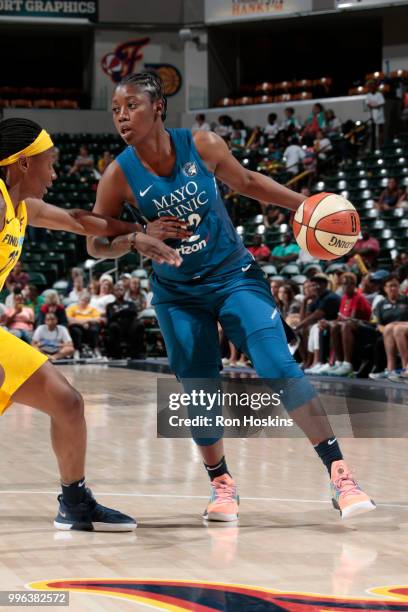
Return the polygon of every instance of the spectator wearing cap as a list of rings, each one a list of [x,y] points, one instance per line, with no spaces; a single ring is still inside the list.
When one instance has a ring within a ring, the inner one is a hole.
[[[331,342],[334,352],[335,362],[332,367],[328,364],[320,369],[319,374],[326,374],[336,376],[346,376],[353,372],[353,355],[355,340],[355,334],[361,322],[369,321],[371,316],[371,306],[362,293],[357,290],[357,276],[351,272],[347,272],[342,275],[342,280],[343,294],[341,298],[338,318],[330,323],[322,320],[319,324],[321,331],[330,330]]]
[[[260,262],[261,261],[268,261],[271,253],[270,249],[263,242],[262,236],[259,234],[255,234],[253,238],[253,246],[248,247],[248,251],[252,254],[256,261]]]
[[[368,269],[375,268],[376,264],[377,258],[380,252],[380,245],[377,239],[369,234],[368,229],[362,229],[362,237],[358,239],[350,253],[351,258],[348,262],[349,265],[353,263],[353,255],[360,255],[364,263]]]
[[[284,236],[282,244],[278,245],[273,248],[272,253],[270,257],[270,262],[276,265],[282,266],[289,262],[294,261],[298,258],[300,250],[299,245],[295,242],[291,233],[287,232]]]
[[[374,314],[378,325],[378,329],[382,336],[383,345],[380,339],[375,348],[374,356],[375,364],[373,371],[369,376],[373,379],[387,378],[398,381],[408,381],[408,296],[400,294],[400,284],[397,276],[393,274],[385,281],[384,286],[385,298],[376,308]],[[398,352],[401,359],[403,370],[401,373],[397,372],[396,367]],[[386,365],[384,370],[383,357],[385,347]]]
[[[314,284],[314,292],[317,297],[309,306],[308,310],[309,312],[295,329],[295,333],[311,326],[309,334],[308,347],[308,352],[312,354],[313,358],[311,367],[304,371],[308,374],[317,374],[320,368],[327,362],[329,355],[329,344],[325,336],[328,334],[326,329],[321,330],[318,321],[332,321],[338,318],[341,297],[329,289],[330,278],[325,273],[317,273],[311,279]]]
[[[32,346],[41,352],[47,355],[50,361],[55,361],[71,357],[74,353],[74,348],[72,339],[66,327],[58,324],[58,320],[55,312],[49,311],[45,316],[45,323],[38,326],[34,333],[33,337]]]

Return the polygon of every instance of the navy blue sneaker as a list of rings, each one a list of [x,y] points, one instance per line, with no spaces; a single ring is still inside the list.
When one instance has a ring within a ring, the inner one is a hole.
[[[132,531],[136,529],[137,525],[136,521],[132,518],[116,510],[105,507],[98,503],[93,496],[91,491],[87,488],[87,495],[85,501],[75,506],[69,506],[64,502],[62,494],[57,497],[60,504],[58,514],[54,521],[54,528],[61,530],[103,531],[121,532]]]

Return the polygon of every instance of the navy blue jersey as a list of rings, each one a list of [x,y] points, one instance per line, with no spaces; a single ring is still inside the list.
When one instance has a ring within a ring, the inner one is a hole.
[[[138,203],[140,211],[147,220],[151,221],[162,216],[174,216],[185,220],[193,234],[190,238],[180,241],[170,241],[170,245],[177,250],[183,259],[182,265],[178,268],[165,264],[152,263],[157,277],[173,281],[196,281],[210,274],[227,271],[239,262],[247,263],[252,257],[245,248],[232,223],[220,196],[214,174],[208,170],[197,152],[190,129],[168,129],[176,154],[176,161],[171,176],[165,177],[157,176],[144,167],[132,146],[127,147],[116,159],[122,170]]]

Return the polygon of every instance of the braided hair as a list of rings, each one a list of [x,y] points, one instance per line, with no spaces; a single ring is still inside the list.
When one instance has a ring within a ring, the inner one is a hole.
[[[26,148],[34,142],[42,130],[41,126],[31,120],[22,118],[10,118],[0,121],[0,161]]]
[[[151,71],[147,71],[143,72],[130,74],[123,78],[117,86],[122,86],[131,85],[139,89],[144,93],[148,94],[152,102],[159,100],[163,100],[163,111],[161,116],[163,121],[165,121],[167,114],[167,100],[164,91],[164,84],[158,73]]]

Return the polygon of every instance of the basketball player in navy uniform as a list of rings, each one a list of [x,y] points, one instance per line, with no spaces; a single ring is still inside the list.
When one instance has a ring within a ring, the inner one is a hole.
[[[294,212],[305,198],[261,174],[244,169],[232,155],[223,139],[211,132],[198,132],[193,136],[189,129],[164,129],[167,104],[160,78],[156,74],[147,72],[127,76],[116,86],[112,103],[113,120],[119,134],[128,146],[106,170],[99,184],[94,212],[119,218],[125,201],[132,203],[148,221],[146,233],[158,238],[175,240],[183,262],[179,267],[153,263],[153,302],[165,342],[171,369],[186,388],[190,379],[219,380],[221,359],[216,322],[221,323],[226,335],[238,349],[249,355],[258,375],[265,379],[289,378],[295,391],[285,406],[296,424],[302,428],[329,472],[333,503],[344,519],[371,510],[376,506],[359,487],[343,458],[339,446],[315,391],[289,352],[283,325],[264,275],[238,236],[218,192],[216,177],[239,193],[257,200],[271,202]],[[221,434],[210,438],[195,437],[211,482],[211,497],[204,514],[206,520],[233,521],[238,519],[238,496],[235,482],[227,468],[222,438]],[[91,256],[115,258],[128,252],[133,236],[110,239],[95,237],[88,238],[88,249]]]

